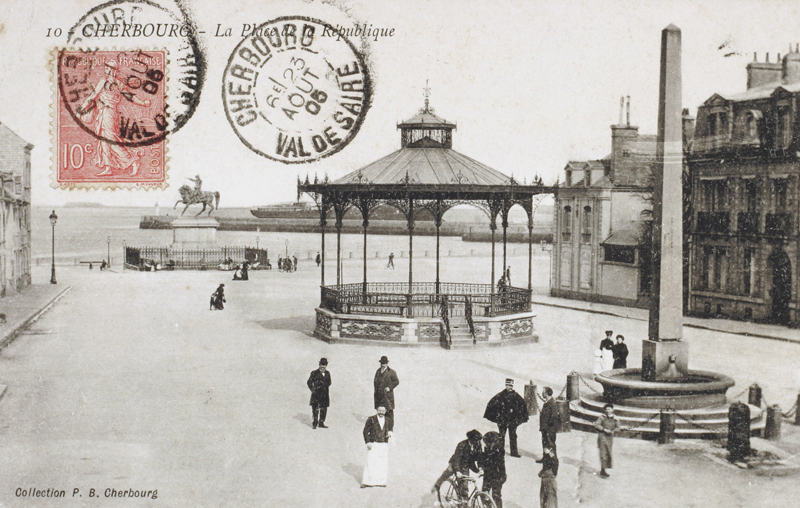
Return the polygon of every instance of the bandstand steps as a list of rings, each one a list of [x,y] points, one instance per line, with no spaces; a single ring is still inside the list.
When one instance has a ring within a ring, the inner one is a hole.
[[[727,436],[728,427],[728,405],[716,407],[679,411],[675,421],[676,438],[715,438]],[[633,430],[620,432],[621,437],[636,437],[646,439],[655,439],[660,431],[660,416],[650,419],[660,410],[654,409],[615,405],[614,411],[623,426]],[[589,432],[597,432],[592,423],[603,413],[603,400],[596,396],[584,396],[577,400],[570,402],[571,425],[573,429]],[[764,412],[755,406],[750,406],[751,416],[751,432],[755,435],[762,433],[765,424]]]
[[[459,349],[474,348],[473,337],[470,331],[466,319],[462,318],[451,318],[450,323],[450,329],[451,349]]]

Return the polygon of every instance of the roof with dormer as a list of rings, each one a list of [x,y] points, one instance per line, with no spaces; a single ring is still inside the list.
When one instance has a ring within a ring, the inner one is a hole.
[[[423,109],[415,116],[398,124],[398,127],[423,127],[434,128],[439,127],[452,128],[456,128],[455,124],[451,123],[446,120],[439,117],[428,109]]]

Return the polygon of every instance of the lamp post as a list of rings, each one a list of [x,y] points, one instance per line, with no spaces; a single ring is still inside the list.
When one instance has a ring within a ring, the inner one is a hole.
[[[107,238],[107,266],[110,267],[110,248],[111,238],[109,235]]]
[[[51,277],[50,284],[57,284],[55,267],[54,254],[54,243],[55,227],[58,217],[53,209],[49,217],[51,223],[52,229],[52,242],[51,273]]]
[[[285,241],[285,254],[288,259],[288,247],[289,241],[287,238]]]
[[[256,236],[257,249],[259,249],[260,236]]]

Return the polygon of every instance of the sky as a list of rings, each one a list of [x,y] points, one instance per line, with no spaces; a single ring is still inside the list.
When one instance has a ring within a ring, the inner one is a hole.
[[[554,183],[568,160],[603,158],[610,150],[610,126],[618,121],[620,96],[631,96],[631,122],[647,135],[656,131],[661,29],[673,23],[682,30],[683,105],[692,112],[715,92],[736,92],[746,89],[746,66],[756,52],[761,62],[769,52],[771,61],[800,41],[800,2],[772,0],[636,1],[405,0],[401,2],[380,0],[184,0],[195,23],[206,32],[200,39],[209,66],[198,108],[185,126],[168,137],[168,188],[164,190],[64,190],[52,188],[52,146],[53,88],[51,51],[67,43],[64,33],[100,1],[0,0],[0,121],[35,146],[32,157],[32,196],[34,206],[55,206],[84,201],[130,206],[170,205],[178,199],[177,188],[199,173],[205,190],[219,190],[222,206],[251,206],[295,200],[297,178],[317,174],[337,178],[400,148],[399,122],[414,116],[423,104],[426,79],[430,88],[430,102],[437,115],[457,124],[452,148],[522,181],[540,174],[546,183]],[[240,141],[227,121],[221,96],[222,77],[230,54],[242,39],[241,27],[289,15],[304,15],[347,27],[356,22],[394,30],[393,37],[353,41],[369,58],[374,89],[372,105],[357,136],[342,151],[316,162],[288,165],[259,156]],[[100,44],[132,47],[138,41],[121,39]],[[232,37],[214,37],[217,26],[232,28]],[[47,36],[48,29],[62,28],[62,37]],[[174,0],[157,0],[174,9]],[[153,38],[139,44],[158,46]]]

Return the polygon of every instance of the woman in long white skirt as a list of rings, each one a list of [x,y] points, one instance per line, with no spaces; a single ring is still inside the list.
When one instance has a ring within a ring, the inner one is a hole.
[[[388,447],[389,439],[392,435],[393,423],[392,418],[386,416],[386,411],[385,407],[379,407],[376,414],[368,418],[364,428],[363,434],[367,449],[367,458],[361,484],[361,488],[372,487],[386,487],[388,478]]]

